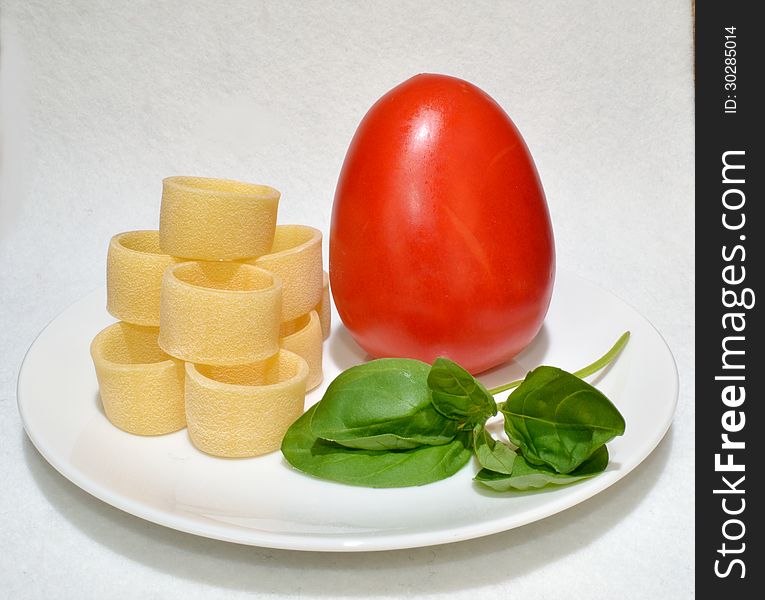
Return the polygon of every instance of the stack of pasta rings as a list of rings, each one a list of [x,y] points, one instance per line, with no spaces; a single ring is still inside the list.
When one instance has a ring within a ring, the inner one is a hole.
[[[277,450],[288,427],[304,410],[305,393],[322,383],[322,347],[331,327],[328,279],[323,269],[321,231],[305,225],[276,225],[280,193],[271,187],[228,180],[193,177],[172,177],[164,179],[159,230],[133,231],[115,235],[110,241],[107,260],[107,310],[119,321],[99,332],[90,345],[105,414],[114,425],[136,435],[161,435],[188,427],[190,439],[197,448],[215,456],[234,457],[254,456]]]

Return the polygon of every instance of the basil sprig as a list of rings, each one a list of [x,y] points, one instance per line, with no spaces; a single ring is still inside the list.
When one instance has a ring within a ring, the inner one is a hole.
[[[456,436],[458,423],[445,417],[434,408],[427,382],[431,367],[423,362],[410,359],[380,359],[349,368],[332,381],[311,418],[310,429],[317,437],[351,448],[374,450],[404,450],[426,445],[441,445],[449,443]]]
[[[518,454],[507,445],[500,441],[494,439],[486,429],[484,425],[479,425],[474,431],[473,446],[476,457],[479,463],[484,469],[501,474],[508,475],[512,474]]]
[[[314,405],[290,427],[282,442],[281,450],[288,462],[301,471],[320,478],[347,484],[379,488],[417,486],[447,478],[461,469],[470,459],[471,454],[468,435],[464,433],[457,435],[448,443],[436,446],[424,445],[406,450],[375,450],[353,449],[318,437],[311,429],[311,422],[319,406]]]
[[[605,470],[609,459],[607,447],[604,445],[572,472],[565,474],[558,473],[548,467],[531,465],[519,454],[513,464],[512,473],[508,474],[484,468],[479,471],[475,478],[477,482],[496,491],[502,492],[513,491],[523,491],[541,488],[549,484],[563,485],[593,476]]]
[[[629,339],[626,332],[604,357],[573,374],[554,367],[541,366],[528,373],[526,379],[488,390],[461,366],[445,358],[438,358],[432,366],[412,359],[379,359],[345,370],[329,385],[322,399],[290,427],[280,447],[285,458],[295,469],[320,478],[348,484],[375,487],[401,487],[421,485],[447,478],[463,468],[473,454],[482,468],[474,479],[480,484],[498,491],[535,489],[550,484],[566,484],[601,473],[608,464],[607,442],[624,433],[625,423],[617,408],[598,390],[580,378],[608,365]],[[500,407],[506,433],[513,446],[494,438],[486,428],[486,422],[498,413],[492,394],[518,387]]]
[[[497,414],[497,406],[493,397],[482,384],[478,381],[467,371],[455,362],[445,358],[437,358],[430,369],[427,378],[427,385],[431,392],[431,401],[436,410],[447,418],[468,423],[484,423],[488,418]]]
[[[508,398],[502,408],[505,430],[511,442],[517,446],[530,464],[550,466],[558,473],[569,473],[578,467],[599,448],[615,437],[624,434],[625,422],[618,410],[604,394],[579,378],[556,367],[542,366],[530,372],[522,383]]]

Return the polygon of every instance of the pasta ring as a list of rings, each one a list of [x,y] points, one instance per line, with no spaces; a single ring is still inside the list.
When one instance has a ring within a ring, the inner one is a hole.
[[[160,292],[163,272],[169,265],[177,263],[178,259],[162,253],[159,243],[159,232],[143,230],[126,232],[115,235],[110,240],[107,258],[107,311],[116,318],[134,325],[159,326]]]
[[[321,300],[315,309],[318,314],[321,325],[323,341],[329,337],[331,330],[331,303],[329,287],[329,275],[325,270],[323,273],[323,283],[322,296]]]
[[[146,327],[117,322],[107,327],[97,334],[91,343],[90,350],[97,376],[101,401],[107,418],[117,427],[131,433],[143,435],[159,435],[179,430],[186,426],[184,403],[184,374],[183,363],[165,354],[157,344],[158,329],[154,327]]]
[[[269,251],[273,242],[280,192],[269,186],[245,183],[231,180],[194,177],[170,177],[163,180],[163,188],[160,212],[160,244],[163,251],[169,255],[198,260],[235,260],[263,255]]]
[[[282,291],[282,285],[278,277],[267,271],[248,264],[219,262],[185,262],[167,268],[163,277],[161,297],[159,346],[170,355],[188,362],[222,365],[250,363],[271,357],[278,352]]]
[[[286,350],[280,350],[276,356],[258,363],[224,367],[186,363],[186,411],[190,438],[196,448],[211,455],[234,458],[260,455],[277,450],[289,426],[303,413],[308,366],[302,358]]]
[[[280,225],[276,227],[273,245],[269,253],[247,262],[271,271],[281,278],[284,289],[282,312],[282,321],[290,321],[313,310],[321,300],[323,277],[322,248],[322,234],[318,229],[303,225]]]
[[[322,359],[323,351],[323,341],[320,320],[316,311],[312,310],[308,315],[304,315],[295,320],[282,324],[280,343],[281,348],[292,352],[302,357],[308,365],[309,372],[306,384],[306,391],[310,391],[319,385],[323,379]]]

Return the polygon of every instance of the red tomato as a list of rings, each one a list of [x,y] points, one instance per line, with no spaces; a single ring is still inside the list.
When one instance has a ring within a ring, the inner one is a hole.
[[[378,100],[362,120],[349,147],[339,178],[334,199],[329,245],[330,285],[339,315],[355,341],[373,357],[409,357],[431,362],[438,356],[449,357],[474,374],[499,365],[520,352],[540,330],[552,293],[555,265],[553,235],[545,197],[533,160],[522,137],[506,113],[488,94],[466,81],[442,75],[422,74],[405,81]]]

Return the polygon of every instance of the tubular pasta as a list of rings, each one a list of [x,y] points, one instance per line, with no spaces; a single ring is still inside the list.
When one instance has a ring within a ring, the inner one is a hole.
[[[268,270],[279,276],[283,285],[282,321],[290,321],[313,310],[321,300],[323,279],[322,246],[322,234],[317,228],[301,225],[280,225],[276,227],[273,245],[270,253],[247,262]]]
[[[157,344],[158,329],[154,327],[144,327],[118,322],[99,332],[92,341],[90,349],[99,385],[101,401],[107,417],[116,426],[128,432],[143,435],[156,435],[168,433],[182,429],[186,424],[184,405],[184,376],[183,363],[165,354]]]
[[[234,260],[259,256],[269,252],[273,242],[280,192],[268,186],[244,183],[230,180],[195,177],[170,177],[163,180],[163,188],[160,212],[160,244],[163,251],[169,255],[199,260]]]
[[[224,367],[186,363],[186,408],[189,435],[193,444],[200,450],[212,455],[232,458],[261,455],[278,449],[288,426],[303,413],[308,366],[302,358],[286,350],[280,350],[276,356],[258,363]]]
[[[323,376],[322,364],[323,342],[321,326],[317,312],[312,310],[310,313],[290,322],[282,323],[280,343],[281,348],[292,352],[302,357],[308,365],[309,372],[306,384],[306,391],[312,390],[322,382]]]
[[[322,296],[321,300],[315,309],[318,314],[322,331],[322,339],[325,340],[329,337],[331,330],[331,304],[329,286],[329,275],[325,270],[323,273],[323,283]]]
[[[162,253],[159,244],[159,231],[132,231],[115,235],[110,241],[107,258],[107,311],[116,318],[134,325],[159,326],[160,294],[162,276],[165,268],[179,260]]]
[[[190,362],[220,365],[229,365],[255,362],[272,356],[278,352],[282,293],[282,285],[278,277],[267,271],[248,264],[216,262],[185,262],[168,268],[164,273],[161,296],[159,345],[167,353],[179,359]]]

